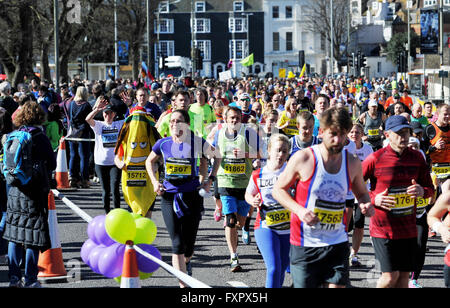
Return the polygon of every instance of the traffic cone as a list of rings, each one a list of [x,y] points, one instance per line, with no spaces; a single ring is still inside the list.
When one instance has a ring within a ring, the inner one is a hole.
[[[57,166],[55,172],[55,177],[57,184],[57,189],[59,190],[66,191],[70,191],[68,190],[74,191],[78,189],[70,186],[69,179],[68,165],[67,162],[66,149],[64,137],[62,137],[60,141],[60,146],[57,155]]]
[[[120,288],[141,288],[138,268],[137,263],[136,252],[133,246],[133,241],[127,241],[126,246],[124,257]]]
[[[65,278],[67,277],[67,273],[64,265],[61,245],[58,232],[58,225],[56,213],[55,201],[53,193],[50,190],[48,197],[48,210],[49,208],[48,217],[49,231],[51,243],[51,248],[45,251],[40,253],[38,263],[38,267],[39,271],[38,275],[38,279],[41,280]]]

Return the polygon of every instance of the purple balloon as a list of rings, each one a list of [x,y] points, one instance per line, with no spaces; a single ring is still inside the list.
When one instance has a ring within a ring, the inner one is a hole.
[[[96,244],[100,244],[97,239],[95,233],[96,227],[97,229],[97,223],[98,225],[100,218],[101,220],[101,216],[96,216],[89,222],[87,230],[88,236],[91,240],[93,240]]]
[[[98,269],[100,273],[104,276],[108,278],[113,278],[118,277],[122,275],[123,262],[125,249],[125,244],[115,243],[108,247],[103,250],[98,260]]]
[[[95,237],[97,242],[105,246],[109,246],[115,243],[116,243],[107,233],[105,226],[105,223],[106,215],[96,216],[97,222],[95,223],[94,230]]]
[[[138,252],[136,252],[137,257],[138,269],[140,271],[144,273],[152,273],[156,271],[159,267],[159,264],[142,255]],[[151,245],[147,244],[138,244],[137,246],[146,252],[155,257],[161,260],[161,255],[158,249],[155,247]]]
[[[89,265],[89,256],[93,248],[97,247],[97,244],[92,240],[91,239],[87,239],[81,248],[80,254],[83,261],[84,262],[88,265]]]
[[[102,245],[97,245],[99,246],[94,247],[91,252],[89,256],[89,260],[88,260],[90,268],[96,273],[101,274],[98,268],[98,263],[99,259],[103,252],[106,247]]]

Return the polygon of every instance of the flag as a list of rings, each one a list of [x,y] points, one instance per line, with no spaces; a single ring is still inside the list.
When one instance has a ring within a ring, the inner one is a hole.
[[[279,74],[279,78],[285,78],[286,76],[286,69],[284,68],[280,68],[279,71],[278,76]]]
[[[291,71],[289,71],[288,76],[287,78],[290,79],[295,78],[295,74]]]
[[[143,61],[141,64],[141,74],[143,78],[148,78],[152,81],[156,80],[155,79],[152,75],[147,66],[146,67],[146,63]]]
[[[108,76],[110,79],[114,79],[115,77],[115,73],[113,68],[111,67],[110,67],[108,72]]]
[[[227,67],[227,69],[230,69],[233,65],[233,61],[231,58],[228,62]]]
[[[302,69],[299,77],[302,78],[304,75],[306,71],[306,65],[305,63]]]
[[[141,74],[143,78],[147,77],[148,73],[148,69],[145,62],[142,62],[141,65]]]
[[[240,62],[243,66],[250,66],[254,64],[254,57],[253,53],[251,54]]]

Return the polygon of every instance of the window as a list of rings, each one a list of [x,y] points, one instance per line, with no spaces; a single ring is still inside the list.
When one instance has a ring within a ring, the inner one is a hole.
[[[157,33],[173,33],[174,31],[174,20],[172,19],[159,19],[159,27],[158,24],[158,20],[155,20],[154,23],[154,32]]]
[[[169,13],[169,1],[161,1],[158,5],[158,11],[161,13]]]
[[[193,28],[195,33],[209,33],[210,31],[210,19],[204,18],[195,18],[194,20],[194,24]]]
[[[160,51],[162,56],[166,57],[175,55],[174,50],[174,41],[159,41],[159,51]],[[155,44],[155,51],[157,55],[158,49],[158,44]]]
[[[292,12],[292,6],[286,6],[285,11],[285,18],[288,19],[292,18],[293,17]]]
[[[200,49],[200,51],[202,55],[204,61],[210,61],[211,59],[211,41],[209,40],[197,40],[195,41],[194,42],[194,46]]]
[[[240,33],[248,31],[247,30],[247,19],[245,18],[238,18],[230,17],[228,21],[229,31],[231,33],[235,33],[240,32]]]
[[[206,11],[206,6],[205,1],[196,1],[195,4],[195,12],[201,13]]]
[[[230,59],[244,59],[247,55],[246,56],[247,50],[247,41],[245,40],[230,40],[229,43]]]
[[[280,39],[279,32],[273,32],[273,51],[279,51],[280,49]]]
[[[381,73],[382,69],[382,63],[381,62],[377,62],[377,72],[380,73]]]
[[[291,32],[286,32],[286,50],[289,51],[293,50],[293,43],[292,39],[293,37],[293,33]]]
[[[432,6],[437,4],[437,0],[425,0],[424,3],[424,7]]]
[[[273,6],[272,9],[272,18],[275,19],[279,18],[279,6]]]
[[[233,4],[233,11],[236,12],[243,12],[244,10],[244,2],[242,1],[234,1]]]

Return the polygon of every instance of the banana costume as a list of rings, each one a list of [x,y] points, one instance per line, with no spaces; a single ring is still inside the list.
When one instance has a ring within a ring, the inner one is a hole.
[[[121,177],[123,195],[126,202],[131,208],[133,212],[145,216],[156,198],[156,194],[153,187],[145,167],[145,162],[151,151],[153,146],[160,137],[160,135],[154,127],[155,123],[154,119],[143,110],[135,109],[126,119],[124,125],[120,132],[116,148],[116,154],[120,160],[124,162],[125,166],[122,170],[122,179]]]

